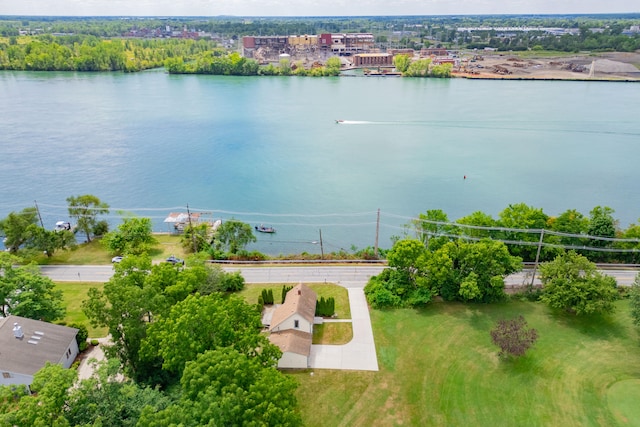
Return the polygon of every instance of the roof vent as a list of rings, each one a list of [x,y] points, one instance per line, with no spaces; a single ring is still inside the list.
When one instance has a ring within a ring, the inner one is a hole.
[[[24,336],[24,334],[20,325],[16,322],[15,324],[14,322],[13,332],[14,336],[18,339],[22,339]]]

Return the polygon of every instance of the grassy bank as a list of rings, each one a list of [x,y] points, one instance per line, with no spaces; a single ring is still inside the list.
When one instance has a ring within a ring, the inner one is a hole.
[[[640,398],[640,352],[637,330],[632,326],[626,301],[620,301],[615,316],[584,319],[552,313],[543,304],[522,302],[493,305],[472,305],[437,303],[424,310],[371,311],[380,371],[376,373],[317,370],[293,374],[299,382],[298,397],[305,424],[309,426],[471,425],[484,426],[548,425],[581,426],[633,425],[639,421],[632,416],[638,411],[631,403]],[[498,319],[514,317],[523,314],[530,326],[538,329],[540,337],[535,347],[523,358],[510,361],[500,360],[488,333]],[[624,379],[623,387],[611,387]]]
[[[43,255],[37,257],[35,260],[38,264],[45,265],[62,265],[66,264],[75,265],[91,265],[110,264],[112,256],[102,245],[99,239],[95,239],[89,243],[84,243],[79,245],[73,249],[65,250],[59,250],[50,258]],[[155,234],[154,237],[159,242],[148,252],[152,259],[157,260],[163,260],[172,254],[183,259],[187,256],[180,242],[181,236],[165,234]]]

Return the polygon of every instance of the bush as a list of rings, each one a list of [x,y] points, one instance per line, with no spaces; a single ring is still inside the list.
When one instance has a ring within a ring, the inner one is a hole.
[[[83,324],[79,323],[75,323],[68,326],[78,329],[78,332],[76,336],[76,341],[80,352],[81,351],[85,351],[88,346],[87,342],[88,336],[88,332],[87,327]]]
[[[97,346],[99,345],[99,341],[96,339],[92,339],[90,342],[92,346]]]
[[[282,305],[285,301],[287,293],[294,287],[291,286],[283,285],[282,289],[281,300]]]
[[[239,291],[243,289],[245,285],[245,281],[244,277],[240,274],[241,273],[237,271],[233,273],[227,273],[223,275],[221,283],[221,290],[228,292],[234,292]]]
[[[96,236],[102,236],[106,234],[109,230],[109,225],[107,221],[106,220],[102,220],[98,222],[97,222],[94,227],[93,226],[92,233]]]
[[[538,337],[537,331],[533,328],[529,329],[526,321],[522,315],[510,320],[500,320],[494,329],[490,332],[493,343],[502,349],[499,353],[499,357],[515,356],[513,357],[523,356],[528,349],[534,344]]]
[[[272,305],[274,304],[274,300],[273,291],[272,289],[263,289],[261,295],[262,300],[264,305]]]
[[[322,297],[317,301],[316,305],[315,316],[328,317],[332,316],[335,312],[335,299],[332,297],[326,298]]]

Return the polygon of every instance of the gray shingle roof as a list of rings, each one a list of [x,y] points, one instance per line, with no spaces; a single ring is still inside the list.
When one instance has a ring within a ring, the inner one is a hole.
[[[5,371],[32,375],[44,366],[46,362],[59,363],[70,344],[75,339],[78,329],[68,327],[16,316],[10,316],[0,320],[0,371]],[[14,323],[18,323],[24,335],[22,339],[16,338],[13,333]]]

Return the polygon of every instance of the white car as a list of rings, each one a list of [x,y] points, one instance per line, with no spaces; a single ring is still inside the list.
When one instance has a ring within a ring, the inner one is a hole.
[[[124,256],[116,256],[112,258],[111,262],[114,263],[120,263],[122,261],[123,257]]]

